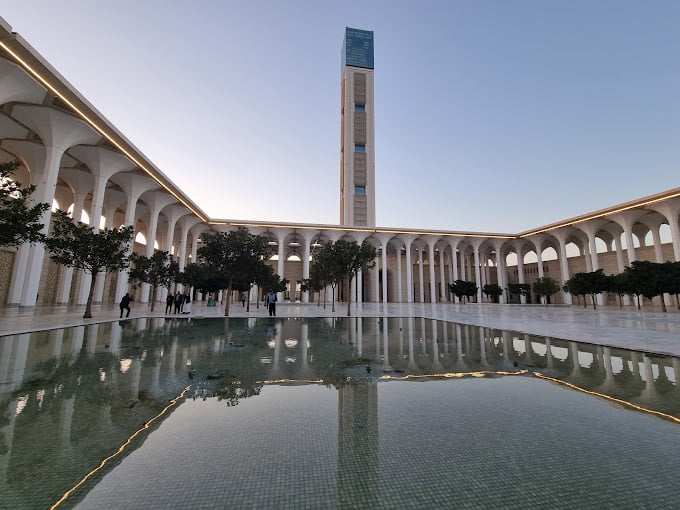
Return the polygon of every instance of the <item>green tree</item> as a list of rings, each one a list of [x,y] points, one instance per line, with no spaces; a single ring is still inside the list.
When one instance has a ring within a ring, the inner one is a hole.
[[[315,256],[315,258],[320,257],[321,262],[324,266],[322,274],[326,275],[329,281],[337,283],[342,282],[346,283],[348,291],[347,294],[347,316],[351,316],[351,281],[359,271],[371,268],[375,265],[375,260],[377,252],[375,248],[368,244],[364,244],[360,245],[354,241],[339,240],[335,242],[329,242],[324,245]]]
[[[265,293],[275,292],[276,293],[283,292],[286,290],[289,280],[280,277],[270,265],[263,264],[258,273],[256,283],[262,290]]]
[[[547,306],[548,302],[548,298],[559,291],[561,287],[558,282],[554,279],[550,277],[540,277],[532,283],[532,287],[533,291],[540,299],[545,297],[545,305]]]
[[[256,274],[257,267],[265,261],[270,253],[267,237],[249,234],[248,229],[242,227],[230,232],[217,232],[203,233],[201,237],[202,245],[198,250],[199,259],[207,266],[210,273],[224,279],[227,283],[226,290],[231,294],[235,280],[241,274],[252,275]],[[229,316],[229,305],[230,299],[225,299],[225,316]]]
[[[577,273],[565,283],[564,287],[565,291],[575,295],[582,295],[584,298],[584,308],[587,304],[585,298],[588,294],[591,296],[593,307],[596,310],[596,295],[608,290],[608,285],[609,281],[602,269],[596,271],[585,273]]]
[[[49,204],[43,203],[34,204],[30,202],[30,197],[37,187],[32,185],[24,186],[20,183],[13,180],[12,176],[19,166],[18,162],[0,163],[0,246],[17,246],[26,242],[43,242],[45,237],[42,231],[44,226],[41,220],[43,213],[49,209]]]
[[[609,292],[618,295],[619,305],[621,309],[623,306],[623,296],[628,295],[632,295],[630,282],[629,279],[629,273],[624,272],[616,275],[607,275],[608,283]]]
[[[630,266],[623,271],[628,273],[628,277],[632,284],[632,288],[638,297],[638,310],[640,306],[639,294],[651,300],[657,296],[661,296],[662,311],[666,312],[667,310],[663,294],[672,292],[674,289],[671,276],[668,272],[667,268],[664,264],[645,261],[633,261]]]
[[[531,291],[531,285],[524,283],[519,283],[515,284],[513,283],[508,285],[509,294],[516,295],[519,297],[524,296],[528,296]],[[521,298],[520,300],[521,303]]]
[[[92,276],[85,312],[82,318],[92,318],[92,313],[91,309],[95,286],[99,273],[119,271],[129,267],[128,244],[132,241],[134,227],[130,226],[98,231],[80,222],[74,222],[64,211],[57,211],[53,216],[54,220],[52,234],[45,241],[46,248],[54,261],[65,266],[80,269]]]
[[[503,289],[497,284],[487,284],[483,286],[482,292],[489,297],[493,299],[493,301],[497,303],[499,302],[499,298],[503,293]]]
[[[142,255],[132,253],[130,257],[132,267],[129,273],[128,280],[137,286],[142,283],[150,284],[151,288],[151,311],[153,311],[158,287],[165,287],[169,290],[173,283],[177,280],[179,273],[179,267],[177,262],[173,261],[173,257],[168,251],[156,251],[149,257]]]
[[[464,303],[469,302],[469,298],[476,295],[478,288],[475,282],[461,280],[457,280],[449,285],[449,291],[457,297]]]
[[[668,288],[667,292],[676,296],[676,304],[679,310],[680,308],[680,262],[672,262],[668,261],[664,263],[665,271],[667,275],[668,279]]]
[[[341,281],[341,275],[335,274],[333,257],[334,251],[333,243],[327,243],[318,251],[314,254],[313,259],[310,265],[310,280],[313,280],[313,284],[319,286],[323,286],[324,290],[324,309],[326,305],[326,289],[329,285],[332,290],[332,311],[335,312],[335,288]]]

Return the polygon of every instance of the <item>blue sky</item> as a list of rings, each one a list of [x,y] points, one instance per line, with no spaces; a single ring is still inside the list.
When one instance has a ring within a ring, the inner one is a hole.
[[[3,5],[0,15],[211,217],[338,224],[339,213],[340,52],[345,26],[375,31],[376,202],[378,226],[513,233],[680,186],[680,1],[500,0],[402,2],[398,1],[180,1],[162,0],[99,2],[88,0],[24,0]]]

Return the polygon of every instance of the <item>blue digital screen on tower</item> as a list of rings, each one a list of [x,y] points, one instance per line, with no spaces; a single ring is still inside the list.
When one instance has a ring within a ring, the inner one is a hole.
[[[343,60],[343,66],[350,66],[374,69],[374,57],[373,32],[351,28],[347,27],[343,44],[342,58]]]

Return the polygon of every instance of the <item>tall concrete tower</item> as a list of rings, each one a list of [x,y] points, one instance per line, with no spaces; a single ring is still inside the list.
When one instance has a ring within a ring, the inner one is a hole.
[[[375,170],[374,97],[374,57],[373,32],[350,28],[346,28],[342,51],[341,120],[340,217],[340,225],[375,227]]]

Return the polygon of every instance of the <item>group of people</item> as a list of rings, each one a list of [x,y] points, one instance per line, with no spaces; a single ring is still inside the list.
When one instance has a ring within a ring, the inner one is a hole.
[[[191,311],[191,298],[189,293],[182,294],[178,290],[175,294],[169,293],[166,299],[166,305],[165,314],[172,313],[174,307],[174,313],[189,314]]]

